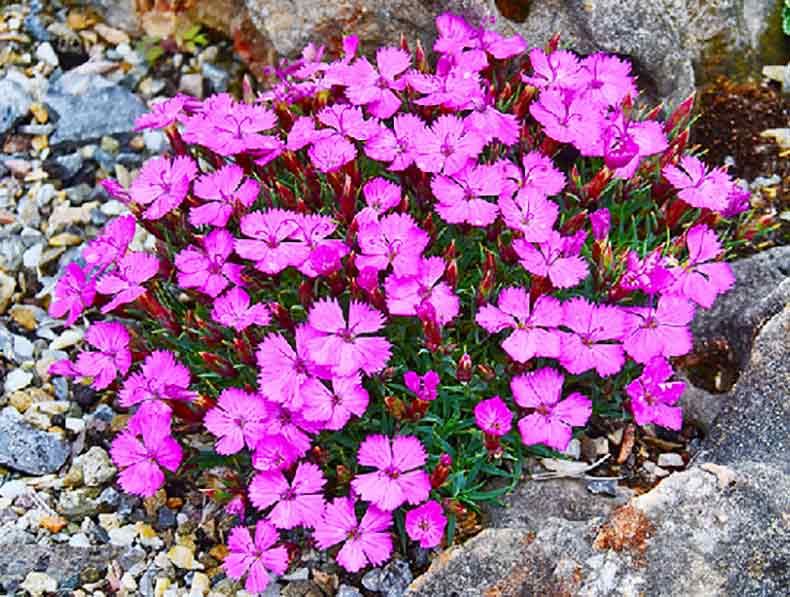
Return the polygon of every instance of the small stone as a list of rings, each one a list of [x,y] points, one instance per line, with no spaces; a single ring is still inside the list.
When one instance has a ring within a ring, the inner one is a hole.
[[[645,472],[650,476],[658,478],[662,478],[669,475],[669,471],[666,470],[660,467],[651,461],[645,461],[642,466]]]
[[[97,582],[103,575],[101,571],[95,566],[89,564],[80,571],[80,580],[83,585]]]
[[[361,592],[356,588],[345,584],[341,584],[337,590],[336,597],[363,597]]]
[[[585,461],[592,462],[596,461],[603,456],[609,454],[609,445],[607,437],[590,438],[585,435],[582,437],[581,444],[581,451]]]
[[[282,577],[285,581],[305,581],[309,579],[309,569],[305,567],[301,567],[288,574]]]
[[[73,465],[69,469],[63,479],[63,486],[67,488],[75,488],[81,486],[83,483],[83,475],[81,467]]]
[[[38,326],[38,321],[35,308],[24,305],[14,305],[11,309],[9,314],[12,320],[18,325],[28,331],[34,331]]]
[[[586,487],[589,492],[595,495],[605,495],[611,497],[617,497],[617,481],[612,479],[603,479],[601,480],[590,480],[586,482]]]
[[[79,434],[85,429],[86,425],[84,420],[80,418],[74,417],[65,417],[65,429],[75,434]]]
[[[126,525],[121,527],[107,530],[110,540],[110,544],[119,547],[127,547],[131,546],[138,534],[138,530],[136,525]]]
[[[658,458],[657,463],[659,467],[683,467],[684,463],[683,459],[681,455],[676,453],[661,453]]]
[[[578,460],[581,456],[581,442],[577,439],[572,439],[569,443],[567,449],[562,453],[574,460]]]
[[[125,32],[101,23],[94,25],[93,29],[105,40],[114,45],[129,44],[130,40],[129,36]]]
[[[4,389],[7,394],[27,387],[33,380],[33,374],[29,371],[17,368],[8,373],[4,382]]]
[[[42,103],[38,102],[33,102],[30,106],[30,110],[34,117],[37,122],[41,124],[44,124],[48,122],[49,116],[48,112],[46,108]]]
[[[101,149],[110,154],[115,154],[119,151],[120,143],[114,137],[108,136],[104,136],[101,138],[100,145]]]
[[[1,271],[0,272],[0,314],[4,314],[16,288],[16,279]]]
[[[79,236],[71,233],[63,232],[65,233],[58,234],[54,236],[49,239],[49,244],[56,247],[73,246],[80,245],[83,239]]]
[[[23,254],[22,259],[23,266],[28,269],[33,270],[37,269],[41,264],[44,247],[43,243],[36,243],[36,244],[27,249]]]
[[[160,531],[177,527],[176,515],[174,511],[167,507],[162,507],[158,510],[157,519],[154,527]]]
[[[50,533],[55,534],[61,531],[67,525],[67,521],[63,518],[59,516],[55,515],[49,515],[41,519],[39,526],[49,531]]]
[[[53,67],[57,67],[59,64],[59,60],[52,46],[49,42],[42,42],[37,48],[35,54],[37,58]]]
[[[0,80],[0,136],[8,131],[16,122],[27,114],[32,103],[31,98],[25,89],[21,84],[7,77]]]
[[[96,502],[93,496],[95,496],[95,490],[91,488],[79,488],[69,491],[65,491],[61,493],[58,501],[58,510],[62,515],[68,519],[76,519],[80,520],[86,516],[94,515],[97,510]]]
[[[69,546],[79,548],[89,548],[91,545],[89,537],[84,533],[79,532],[75,534],[70,537],[68,542]]]
[[[83,472],[84,484],[89,487],[94,487],[99,486],[111,480],[115,475],[117,470],[107,452],[102,448],[98,446],[93,446],[85,453],[80,456],[76,459]]]
[[[28,574],[20,587],[31,594],[34,597],[38,597],[46,593],[51,593],[57,590],[58,583],[55,579],[42,572],[37,572],[33,571]]]
[[[186,546],[182,545],[174,545],[167,553],[167,557],[176,567],[187,570],[192,570],[196,564],[194,557],[194,551]]]
[[[116,513],[100,513],[98,516],[98,522],[101,527],[107,531],[120,528],[121,524],[121,520],[120,516]]]
[[[189,95],[199,98],[203,98],[203,76],[199,73],[189,73],[181,76],[179,87],[179,90]]]
[[[206,595],[210,588],[210,580],[208,576],[201,572],[195,572],[190,587],[189,597],[200,597]]]
[[[137,590],[138,585],[133,575],[126,571],[121,578],[121,586],[129,592],[133,592]]]
[[[67,329],[51,342],[49,348],[51,350],[61,350],[75,345],[82,340],[84,334],[81,330],[75,329]]]

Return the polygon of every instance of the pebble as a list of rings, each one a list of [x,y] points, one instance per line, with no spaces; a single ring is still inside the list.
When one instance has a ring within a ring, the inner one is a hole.
[[[8,373],[4,382],[4,392],[9,393],[22,389],[28,386],[33,380],[33,374],[29,371],[17,368]]]
[[[81,330],[74,328],[69,328],[63,332],[54,340],[50,343],[49,348],[51,350],[61,350],[75,345],[82,340],[84,334]]]
[[[595,495],[605,495],[611,497],[617,497],[617,481],[612,479],[603,479],[601,480],[588,480],[586,484],[586,489],[591,493]]]
[[[668,471],[660,467],[651,461],[644,461],[642,468],[646,471],[648,475],[655,477],[660,478],[664,477],[670,474]]]
[[[126,525],[121,527],[108,529],[108,532],[110,544],[117,547],[130,547],[138,535],[138,530],[136,525]]]
[[[46,593],[56,592],[58,584],[55,579],[42,572],[31,571],[25,578],[20,587],[28,592],[34,597],[38,597]]]
[[[80,532],[75,534],[70,537],[68,542],[69,546],[79,548],[89,548],[91,545],[89,537],[85,534]]]
[[[682,467],[685,465],[683,459],[681,455],[676,453],[661,453],[658,458],[657,463],[659,467]]]
[[[201,572],[195,572],[190,587],[189,597],[200,597],[206,595],[210,589],[210,580],[208,576]]]
[[[187,570],[191,570],[201,565],[194,560],[194,551],[188,547],[183,545],[174,545],[167,553],[167,557],[176,567]]]
[[[179,91],[198,98],[203,98],[203,76],[199,73],[182,74],[179,85]]]
[[[102,448],[98,446],[93,446],[85,453],[78,457],[75,461],[81,467],[83,472],[84,484],[89,487],[98,487],[111,480],[115,475],[117,470],[107,452]]]
[[[336,597],[363,597],[361,592],[356,588],[345,584],[341,584],[338,588],[336,595]]]
[[[59,65],[59,59],[52,46],[49,42],[42,42],[37,48],[35,53],[36,57],[54,68]]]
[[[0,270],[0,314],[4,314],[10,302],[16,288],[16,282],[15,278]]]

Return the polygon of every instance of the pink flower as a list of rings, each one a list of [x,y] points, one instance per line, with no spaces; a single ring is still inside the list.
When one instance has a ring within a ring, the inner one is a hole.
[[[509,356],[518,362],[525,363],[536,356],[555,358],[560,357],[560,334],[556,329],[562,322],[562,306],[557,299],[544,295],[538,298],[530,311],[530,294],[523,288],[514,287],[504,289],[500,292],[497,308],[490,304],[482,307],[476,317],[476,322],[491,334],[510,328],[514,330],[512,334],[502,342],[502,347]]]
[[[516,34],[509,37],[505,37],[493,30],[482,30],[479,41],[480,47],[495,58],[501,60],[505,60],[522,54],[527,48],[527,43],[520,35]]]
[[[420,468],[426,463],[427,456],[421,442],[414,436],[397,436],[392,441],[384,435],[370,435],[361,443],[358,454],[358,462],[360,466],[369,466],[378,469],[374,472],[357,475],[352,481],[351,485],[361,498],[386,511],[392,511],[406,502],[415,505],[427,499],[431,490],[431,486],[428,474]]]
[[[678,196],[689,205],[699,208],[707,208],[719,212],[727,209],[732,182],[729,176],[723,169],[717,168],[708,172],[703,162],[696,157],[687,155],[681,158],[680,164],[681,168],[670,164],[664,167],[663,172],[664,176],[678,191]]]
[[[352,415],[361,417],[367,409],[369,401],[369,394],[362,385],[359,373],[348,377],[332,377],[332,390],[321,384],[322,391],[312,393],[306,397],[303,412],[304,417],[309,420],[322,421],[325,429],[335,431],[342,429],[350,419]]]
[[[629,62],[616,56],[598,52],[587,57],[582,62],[582,68],[586,70],[589,75],[589,81],[587,87],[582,93],[593,104],[600,104],[614,107],[619,106],[626,97],[636,97],[636,87],[634,83],[634,79],[630,74],[631,67]]]
[[[391,209],[396,207],[400,204],[402,196],[400,186],[389,181],[381,177],[376,177],[367,181],[363,188],[363,194],[367,207],[359,211],[355,217],[355,221],[360,225],[378,221],[379,217]]]
[[[620,110],[614,119],[603,122],[604,130],[600,138],[603,146],[603,153],[607,167],[614,171],[615,176],[625,179],[632,178],[640,163],[645,157],[663,152],[669,145],[661,124],[655,121],[629,121]]]
[[[513,413],[499,396],[495,396],[489,399],[483,400],[476,405],[474,410],[476,425],[483,431],[488,434],[500,437],[505,435],[510,431],[512,424]]]
[[[159,260],[155,255],[139,252],[132,252],[125,255],[118,263],[116,269],[100,278],[96,286],[97,291],[102,294],[115,294],[114,298],[100,309],[104,315],[119,306],[134,301],[146,292],[146,288],[141,285],[155,276],[159,270]]]
[[[168,351],[155,351],[146,357],[140,371],[132,374],[125,381],[119,393],[119,404],[126,409],[140,403],[140,407],[133,419],[145,418],[146,412],[157,413],[170,412],[170,407],[163,401],[170,400],[188,401],[195,398],[196,394],[188,390],[190,382],[190,373],[188,368],[177,361],[174,354]]]
[[[689,254],[688,260],[684,266],[671,268],[670,272],[674,277],[674,282],[667,293],[684,297],[693,301],[704,308],[711,308],[718,295],[727,292],[735,283],[735,278],[730,265],[725,262],[715,261],[723,252],[721,244],[715,232],[701,223],[689,229],[686,235],[686,242]]]
[[[522,159],[522,170],[510,162],[505,162],[506,174],[512,184],[506,184],[503,190],[509,196],[514,190],[523,189],[529,189],[545,197],[558,194],[565,188],[566,182],[565,175],[557,169],[550,157],[543,155],[540,151],[534,150],[526,154]],[[515,183],[515,189],[511,188]]]
[[[456,116],[450,114],[446,114],[438,117],[429,129],[425,129],[416,139],[417,153],[415,160],[417,165],[423,172],[434,173],[442,173],[448,176],[456,174],[471,160],[475,160],[482,151],[484,143],[482,138],[475,132],[466,130],[463,121]]]
[[[279,434],[273,435],[266,435],[261,438],[258,443],[252,458],[252,465],[255,469],[260,471],[279,470],[285,470],[295,463],[300,456],[300,451],[289,441],[284,436]]]
[[[68,316],[65,322],[66,327],[72,326],[84,309],[92,305],[96,294],[96,279],[87,278],[83,269],[76,263],[72,262],[66,266],[65,273],[58,281],[54,290],[54,299],[50,304],[48,312],[50,316],[60,318],[68,312]]]
[[[121,471],[119,475],[119,483],[126,492],[144,497],[152,497],[165,482],[164,469],[174,473],[180,465],[183,456],[181,447],[170,434],[170,417],[147,416],[142,419],[130,420],[128,428],[114,439],[110,451],[113,462]]]
[[[392,130],[382,126],[376,135],[368,139],[365,146],[365,154],[372,159],[384,162],[391,162],[387,169],[391,171],[400,171],[404,170],[413,163],[417,154],[417,139],[425,130],[425,124],[420,118],[412,114],[400,114],[394,117]]]
[[[217,322],[225,326],[233,328],[236,332],[241,332],[252,325],[266,326],[270,323],[271,317],[268,307],[264,304],[259,303],[251,306],[249,295],[239,287],[234,286],[215,301],[212,310],[212,318]]]
[[[298,526],[313,527],[320,518],[324,507],[322,489],[326,482],[319,467],[309,462],[300,462],[294,474],[293,480],[289,483],[281,471],[275,470],[259,472],[253,479],[249,487],[249,497],[252,504],[259,510],[263,510],[275,504],[267,518],[278,528],[290,529]]]
[[[419,400],[426,401],[432,401],[436,399],[437,395],[437,389],[440,382],[439,376],[434,370],[430,370],[421,376],[413,371],[407,371],[404,375],[404,383],[409,390],[416,395]]]
[[[673,282],[673,277],[666,265],[666,258],[662,256],[662,249],[658,248],[641,260],[635,251],[628,251],[626,269],[619,283],[620,287],[627,290],[641,290],[647,294],[654,295],[666,289]]]
[[[131,198],[135,203],[148,206],[143,214],[143,218],[151,220],[157,220],[179,206],[186,196],[191,182],[197,174],[197,166],[191,157],[185,156],[178,156],[171,160],[165,157],[152,158],[146,161],[129,190]]]
[[[291,254],[290,265],[295,267],[306,276],[313,278],[329,273],[339,268],[341,258],[348,254],[349,249],[345,242],[339,239],[326,239],[329,235],[335,232],[337,225],[330,217],[313,214],[311,215],[300,215],[297,219],[297,228],[291,237],[296,241],[288,247]]]
[[[240,239],[235,240],[235,250],[237,254],[246,259],[254,260],[256,269],[268,274],[277,274],[290,265],[292,260],[292,243],[285,243],[296,231],[299,226],[298,213],[279,209],[273,209],[265,212],[254,211],[241,217],[240,227],[242,234],[256,240]]]
[[[320,172],[327,173],[335,172],[343,166],[356,158],[357,152],[355,145],[343,136],[335,134],[318,141],[309,148],[308,153],[312,163]]]
[[[388,310],[392,315],[407,316],[417,316],[420,307],[426,304],[430,305],[435,313],[437,323],[441,326],[446,325],[456,317],[460,310],[460,301],[447,283],[441,280],[445,270],[445,261],[440,257],[421,258],[417,270],[400,276],[396,272],[388,276],[384,283]]]
[[[488,97],[472,98],[474,109],[464,120],[464,127],[475,132],[482,137],[486,144],[496,139],[507,146],[512,146],[518,141],[520,132],[518,121],[514,114],[506,114],[495,108],[495,98],[489,95]]]
[[[538,244],[537,247],[523,239],[517,239],[512,246],[520,258],[520,264],[529,272],[536,275],[549,278],[554,286],[558,288],[570,288],[582,281],[589,274],[587,263],[578,255],[579,251],[575,237],[562,237],[558,231],[551,231],[547,240]]]
[[[248,449],[253,450],[264,433],[263,421],[266,417],[267,412],[262,399],[257,395],[248,393],[240,389],[231,387],[222,391],[218,398],[216,406],[208,410],[204,418],[204,424],[207,430],[218,438],[215,448],[220,455],[236,454],[246,445]]]
[[[88,243],[83,251],[83,257],[87,264],[101,269],[118,261],[125,255],[135,233],[135,218],[129,214],[115,218],[106,224],[100,236]]]
[[[355,105],[366,105],[370,114],[378,118],[386,119],[394,115],[401,106],[401,98],[392,91],[401,91],[405,85],[405,81],[395,79],[408,68],[411,62],[410,55],[403,50],[398,48],[387,47],[378,49],[376,56],[378,71],[364,58],[357,59],[347,70],[345,79],[347,84],[345,93],[351,103]]]
[[[85,335],[85,340],[99,350],[81,352],[73,365],[69,360],[55,362],[50,369],[50,373],[73,377],[89,377],[94,378],[90,386],[97,390],[102,390],[108,387],[116,378],[119,372],[123,376],[127,373],[131,365],[131,353],[129,349],[130,336],[125,327],[117,322],[98,322],[91,325]]]
[[[451,177],[438,175],[431,180],[431,188],[438,201],[435,207],[438,214],[447,222],[453,224],[467,223],[476,226],[483,227],[492,223],[496,218],[499,212],[497,205],[480,198],[486,196],[491,197],[499,195],[502,189],[501,171],[495,166],[489,165],[481,165],[471,166],[467,165]]]
[[[319,432],[324,426],[320,423],[308,420],[299,412],[290,410],[273,401],[266,401],[267,414],[266,423],[266,433],[270,436],[280,435],[290,444],[301,458],[311,447],[311,441],[308,434],[313,435]]]
[[[436,17],[435,23],[438,34],[437,40],[434,42],[433,51],[445,54],[456,54],[468,48],[472,48],[477,46],[477,31],[472,27],[460,16],[455,15],[451,13],[444,13]]]
[[[611,225],[611,216],[609,210],[606,208],[601,208],[591,213],[589,217],[594,239],[597,241],[605,240],[608,236]]]
[[[219,228],[213,230],[202,239],[202,248],[191,246],[183,250],[175,256],[175,264],[178,271],[177,280],[180,287],[185,288],[193,288],[215,299],[231,282],[241,286],[244,285],[241,275],[244,267],[226,261],[233,251],[234,243],[234,237],[225,229]]]
[[[227,164],[215,172],[201,176],[194,183],[194,194],[207,202],[202,205],[190,209],[189,222],[194,226],[208,225],[218,227],[225,227],[236,205],[247,208],[254,204],[259,194],[260,186],[258,182],[251,178],[244,178],[244,170],[236,164]]]
[[[371,268],[377,271],[387,269],[391,264],[396,272],[411,271],[415,270],[418,266],[422,253],[429,244],[430,239],[427,233],[418,226],[410,215],[395,213],[384,217],[378,222],[369,222],[361,225],[357,238],[361,252],[356,259],[356,264],[360,271],[366,268]]]
[[[442,506],[438,502],[431,500],[422,505],[407,512],[405,518],[405,526],[408,536],[414,541],[418,541],[421,548],[426,549],[437,547],[441,543],[447,523],[447,519],[444,514]]]
[[[560,88],[574,90],[584,88],[590,76],[588,72],[582,68],[576,55],[566,50],[556,50],[547,55],[542,48],[533,48],[529,53],[530,60],[533,70],[533,76],[522,75],[522,81],[532,86],[540,89],[553,88]]]
[[[648,362],[643,371],[642,375],[633,381],[625,388],[630,400],[630,407],[636,423],[640,425],[646,425],[652,423],[677,431],[682,428],[682,411],[680,407],[671,406],[677,403],[685,388],[685,384],[681,382],[670,382],[666,381],[673,373],[672,367],[663,357],[655,357]]]
[[[444,56],[437,64],[437,75],[411,71],[407,76],[409,87],[418,92],[425,95],[413,103],[422,106],[440,106],[446,110],[456,112],[473,107],[475,99],[480,98],[482,94],[480,73],[487,65],[487,58],[484,52],[475,50],[450,57]]]
[[[532,102],[529,108],[530,113],[544,128],[545,134],[561,143],[586,143],[592,138],[596,138],[600,133],[600,116],[579,96],[567,90],[556,88],[550,88],[541,92],[538,101]]]
[[[723,217],[729,219],[733,218],[739,214],[742,213],[750,208],[751,193],[748,188],[744,188],[739,184],[733,183],[728,196],[728,203],[726,208],[720,212]]]
[[[333,104],[322,109],[317,115],[317,119],[327,127],[335,130],[340,136],[347,137],[359,141],[365,141],[377,134],[379,130],[377,121],[373,120],[365,120],[361,108],[352,106],[345,104]],[[328,140],[333,137],[327,137]]]
[[[298,151],[306,146],[332,136],[336,133],[330,129],[325,129],[317,130],[314,118],[306,116],[300,116],[295,121],[288,134],[286,146],[289,151]]]
[[[637,363],[646,363],[653,358],[659,356],[669,357],[686,355],[692,348],[692,338],[688,325],[694,317],[694,306],[682,298],[670,296],[661,296],[657,305],[646,308],[635,307],[629,308],[623,344],[625,350]]]
[[[277,333],[269,334],[260,345],[256,354],[258,366],[258,381],[260,389],[268,398],[293,410],[300,410],[305,401],[306,397],[321,393],[325,390],[317,379],[315,375],[323,373],[325,377],[326,371],[322,372],[311,357],[307,347],[310,340],[321,337],[315,330],[306,325],[301,325],[296,330],[296,350],[294,350],[285,338]]]
[[[228,576],[236,580],[240,580],[247,574],[245,585],[246,591],[250,593],[262,593],[270,583],[270,572],[279,575],[284,574],[288,567],[288,553],[285,547],[281,546],[271,547],[279,540],[279,534],[268,520],[259,520],[256,525],[254,543],[249,531],[246,527],[236,527],[231,530],[228,540],[228,548],[229,552],[223,563],[223,568]]]
[[[543,368],[527,374],[516,377],[511,380],[511,388],[515,402],[523,408],[535,409],[533,413],[522,418],[518,424],[523,443],[527,445],[544,444],[558,451],[565,451],[571,439],[573,426],[579,427],[586,424],[592,412],[592,402],[580,393],[574,392],[562,401],[561,396],[564,377],[554,369]]]
[[[386,338],[366,335],[379,331],[384,325],[384,317],[379,311],[363,303],[352,300],[349,305],[347,324],[340,305],[336,299],[324,299],[316,302],[310,311],[308,319],[309,325],[320,333],[307,343],[309,352],[317,364],[331,367],[333,375],[344,377],[352,375],[360,369],[369,374],[376,373],[385,367],[390,357],[391,351],[391,344]]]
[[[152,128],[164,128],[174,123],[181,114],[186,104],[192,99],[184,95],[179,94],[174,97],[153,104],[149,112],[140,116],[135,119],[135,131],[139,131]]]
[[[528,188],[523,188],[512,197],[500,197],[498,204],[504,221],[507,226],[522,233],[524,241],[541,243],[549,240],[559,212],[557,204],[546,198],[538,191]]]
[[[374,505],[369,506],[361,521],[357,519],[354,500],[349,497],[339,497],[328,503],[321,519],[316,525],[313,536],[319,548],[325,550],[339,543],[345,543],[336,556],[339,564],[349,572],[354,573],[365,567],[368,563],[375,566],[381,565],[391,556],[393,546],[390,531],[392,516],[390,512],[382,511]]]
[[[622,346],[619,342],[625,333],[625,314],[619,307],[604,305],[594,305],[579,296],[563,303],[563,324],[574,333],[563,334],[560,362],[565,369],[574,374],[580,374],[593,368],[603,377],[615,374],[621,370],[625,361]]]

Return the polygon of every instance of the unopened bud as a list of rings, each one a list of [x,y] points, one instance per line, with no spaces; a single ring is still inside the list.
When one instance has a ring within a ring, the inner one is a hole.
[[[472,380],[473,367],[472,360],[468,353],[464,353],[458,361],[456,371],[456,378],[459,382],[466,383]]]

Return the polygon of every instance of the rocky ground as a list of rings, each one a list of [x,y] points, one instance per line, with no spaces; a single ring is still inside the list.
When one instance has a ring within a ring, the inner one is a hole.
[[[51,362],[72,355],[82,341],[80,328],[67,330],[46,315],[47,298],[61,269],[105,221],[125,211],[122,204],[107,199],[96,182],[109,175],[127,183],[146,158],[162,151],[166,139],[157,132],[134,134],[133,121],[151,101],[181,91],[198,96],[224,90],[239,80],[242,66],[231,57],[230,42],[209,35],[204,44],[158,44],[113,27],[91,12],[47,0],[0,6],[0,384],[0,595],[244,595],[221,571],[223,533],[231,521],[191,486],[170,484],[153,499],[143,501],[121,493],[114,482],[115,469],[108,456],[109,442],[123,415],[111,398],[46,374]],[[340,576],[315,554],[302,554],[306,565],[293,570],[268,596],[451,595],[708,595],[779,595],[790,582],[787,460],[789,411],[790,247],[766,251],[735,264],[738,287],[695,323],[700,346],[726,346],[727,359],[718,362],[728,383],[691,387],[684,398],[690,424],[677,436],[650,429],[643,433],[601,424],[569,449],[581,469],[609,454],[608,463],[592,471],[564,470],[572,479],[527,481],[507,501],[509,507],[486,512],[487,529],[462,546],[436,556],[428,572],[414,580],[412,570],[400,560],[352,579]],[[755,194],[776,187],[778,181],[766,176],[753,182]],[[584,478],[584,474],[623,476],[625,482]],[[164,54],[153,61],[156,47]]]

